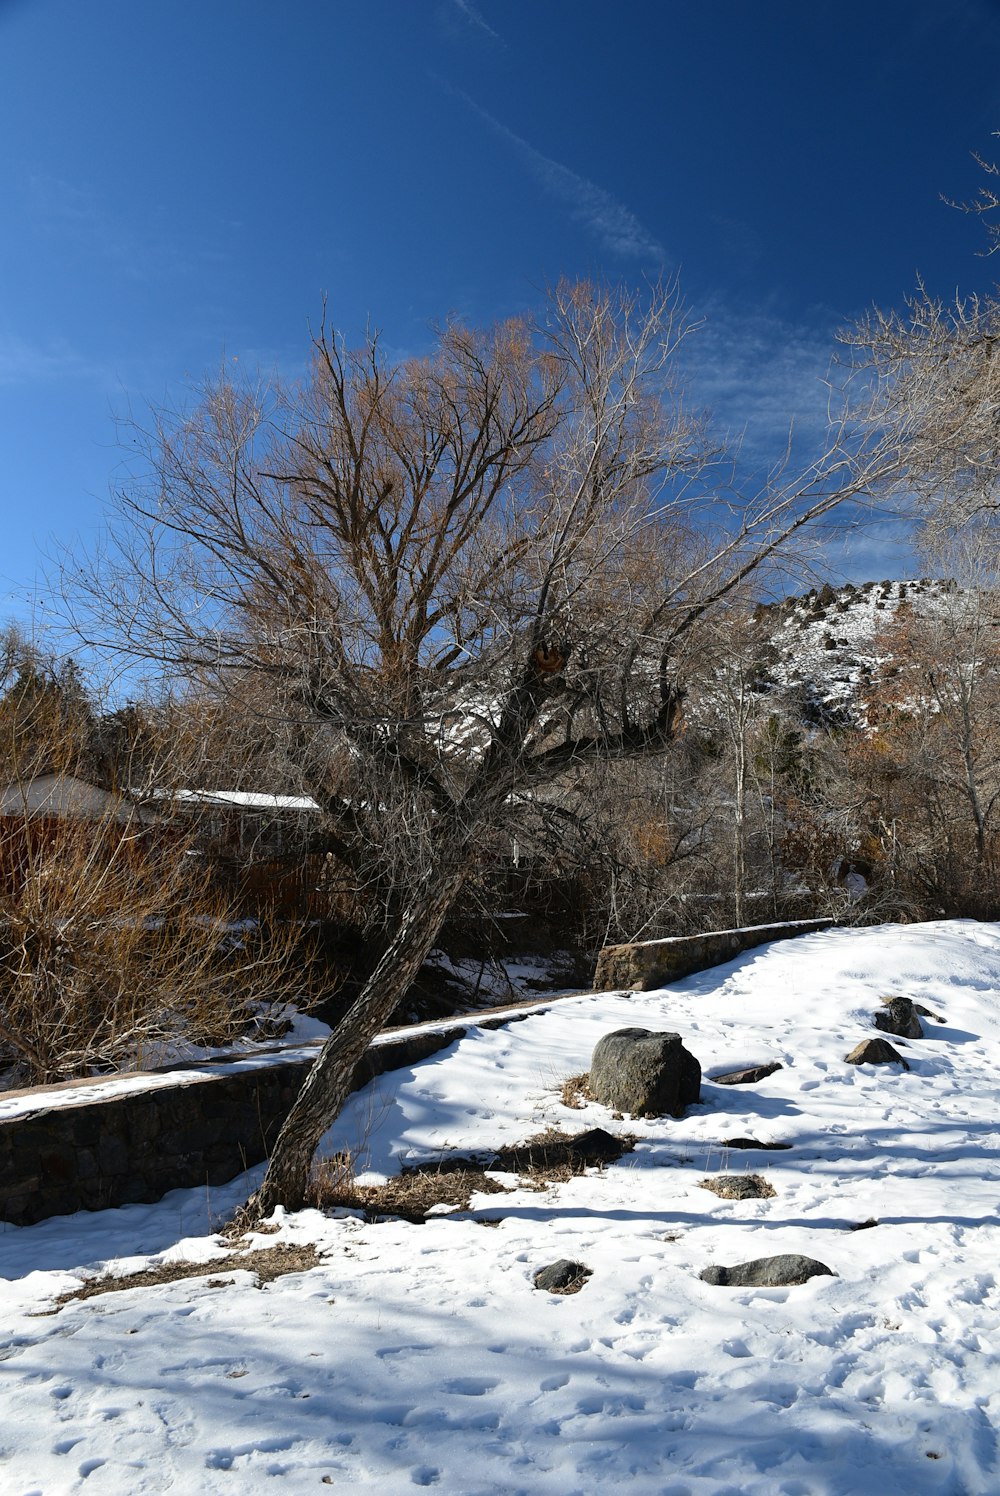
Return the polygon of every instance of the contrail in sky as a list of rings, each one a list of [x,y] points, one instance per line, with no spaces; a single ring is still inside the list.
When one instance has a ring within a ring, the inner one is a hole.
[[[439,79],[447,90],[459,98],[488,125],[493,132],[515,148],[535,178],[550,195],[567,206],[572,217],[586,226],[602,243],[609,252],[620,257],[662,263],[667,258],[665,249],[631,210],[603,188],[541,152],[478,104],[461,89]]]

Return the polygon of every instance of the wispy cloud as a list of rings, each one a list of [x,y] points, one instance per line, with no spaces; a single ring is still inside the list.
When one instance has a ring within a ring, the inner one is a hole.
[[[707,306],[704,325],[685,348],[693,397],[713,413],[716,424],[733,437],[742,437],[744,458],[752,463],[768,463],[783,454],[791,431],[806,448],[820,439],[827,426],[830,403],[830,382],[836,385],[834,318],[826,326],[819,316],[813,324],[798,324],[766,309],[737,309],[719,300]]]
[[[458,14],[467,26],[473,28],[501,47],[506,49],[506,43],[497,31],[488,23],[472,0],[450,0],[450,9]]]
[[[838,392],[849,370],[837,361],[836,328],[841,324],[833,312],[820,309],[807,321],[795,321],[768,307],[744,307],[716,298],[707,305],[704,325],[684,347],[690,398],[709,411],[716,434],[738,447],[735,477],[737,487],[753,493],[768,471],[788,458],[787,478],[805,471],[824,449],[831,419],[840,410]],[[912,526],[898,506],[846,504],[811,532],[807,559],[819,575],[856,581],[914,574],[916,566]],[[793,591],[802,584],[802,570],[793,564],[786,583]]]
[[[40,343],[31,342],[14,334],[0,333],[0,386],[62,379],[107,380],[108,369],[61,339]]]
[[[858,582],[888,578],[911,577],[921,574],[922,564],[915,547],[915,530],[911,521],[890,515],[881,516],[867,508],[857,512],[854,524],[846,525],[824,545],[822,553],[826,575]]]
[[[31,210],[38,224],[63,239],[73,242],[112,264],[118,272],[134,280],[143,281],[170,273],[185,273],[218,256],[217,252],[201,243],[193,252],[181,246],[157,219],[156,213],[144,224],[134,219],[127,220],[90,187],[45,174],[32,173],[27,182]]]
[[[478,104],[462,90],[444,82],[444,87],[460,100],[488,126],[496,136],[514,149],[538,183],[549,196],[565,206],[574,220],[583,224],[609,253],[619,258],[662,264],[667,258],[665,249],[628,207],[606,190],[540,151]]]

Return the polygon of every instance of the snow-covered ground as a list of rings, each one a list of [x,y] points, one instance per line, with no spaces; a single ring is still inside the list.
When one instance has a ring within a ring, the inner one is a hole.
[[[53,1298],[96,1269],[124,1273],[171,1259],[209,1259],[232,1249],[210,1233],[252,1184],[256,1173],[221,1190],[176,1192],[160,1203],[0,1230],[0,1492],[99,1493],[367,1490],[397,1494],[423,1485],[464,1496],[589,1496],[612,1488],[658,1496],[910,1496],[999,1492],[1000,1258],[1000,926],[952,923],[819,933],[763,948],[658,993],[582,996],[501,1030],[473,1032],[448,1051],[359,1092],[324,1146],[354,1149],[374,1178],[420,1158],[519,1141],[551,1124],[636,1132],[639,1146],[614,1165],[548,1188],[474,1197],[471,1210],[416,1225],[299,1213],[259,1243],[317,1243],[322,1265],[259,1287],[249,1272],[152,1285],[52,1308]],[[598,1036],[620,1026],[677,1029],[706,1070],[701,1103],[680,1120],[618,1121],[596,1104],[569,1111],[557,1095],[563,1078],[585,1069]],[[946,1020],[925,1020],[926,1039],[897,1043],[913,1068],[846,1066],[843,1056],[871,1030],[871,1013],[884,995],[908,995]],[[784,1289],[730,1290],[701,1282],[700,1269],[788,1251],[809,1254],[837,1274]],[[726,1202],[698,1185],[708,1174],[748,1170],[766,1173],[774,1198]],[[543,1294],[531,1284],[536,1268],[565,1256],[593,1271],[576,1296]],[[753,1087],[721,1087],[710,1075],[771,1058],[785,1066]],[[726,1151],[721,1140],[743,1135],[792,1144],[786,1152]]]

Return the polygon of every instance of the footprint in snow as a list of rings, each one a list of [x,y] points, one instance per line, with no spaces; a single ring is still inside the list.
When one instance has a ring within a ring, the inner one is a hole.
[[[481,1396],[494,1389],[499,1385],[498,1379],[481,1377],[463,1377],[454,1379],[444,1384],[444,1390],[455,1395],[468,1396]]]
[[[576,1410],[581,1416],[592,1416],[601,1415],[609,1417],[616,1417],[628,1413],[643,1412],[646,1407],[645,1399],[637,1396],[606,1397],[599,1394],[579,1400]]]

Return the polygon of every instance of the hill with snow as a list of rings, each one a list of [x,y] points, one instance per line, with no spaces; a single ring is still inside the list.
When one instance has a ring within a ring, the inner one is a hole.
[[[423,1486],[460,1496],[584,1496],[609,1487],[640,1496],[985,1496],[998,1490],[1000,1189],[1000,926],[960,922],[822,932],[763,948],[659,992],[584,994],[498,1030],[475,1030],[440,1056],[377,1081],[355,1097],[323,1144],[326,1155],[350,1153],[361,1182],[378,1183],[410,1165],[478,1151],[488,1168],[466,1207],[438,1206],[424,1225],[343,1210],[276,1215],[272,1229],[239,1244],[248,1268],[235,1267],[216,1225],[254,1185],[256,1170],[221,1190],[177,1192],[159,1203],[0,1229],[0,1293],[6,1337],[0,1356],[0,1487],[13,1493],[92,1493],[358,1490],[401,1493]],[[678,1120],[617,1118],[594,1102],[568,1107],[562,1083],[586,1069],[597,1038],[625,1025],[678,1031],[704,1067],[701,1101]],[[575,1133],[595,1125],[636,1140],[619,1162],[544,1181],[504,1166],[503,1149],[552,1128]],[[923,1039],[893,1040],[910,1067],[846,1065],[884,997],[906,995],[929,1010]],[[781,1253],[801,1253],[827,1264],[831,1274],[786,1288],[732,1289],[702,1281],[701,1271]],[[534,1287],[536,1269],[564,1257],[590,1269],[578,1293],[557,1296]],[[297,1247],[303,1269],[266,1281],[254,1276],[252,1248]],[[719,1198],[704,1181],[759,1172],[774,1194],[746,1200]],[[95,1274],[149,1271],[136,1286],[57,1304]],[[712,1077],[763,1060],[782,1066],[753,1086],[724,1086]],[[188,1262],[200,1263],[203,1276],[163,1282]],[[785,1148],[736,1148],[737,1137]]]
[[[925,578],[920,580],[869,582],[857,587],[851,583],[836,589],[829,584],[797,597],[757,608],[756,619],[766,632],[770,647],[766,650],[762,681],[766,688],[797,694],[806,722],[834,725],[863,725],[867,714],[867,695],[891,655],[893,633],[904,617],[931,620],[953,605],[960,591],[952,581]]]

